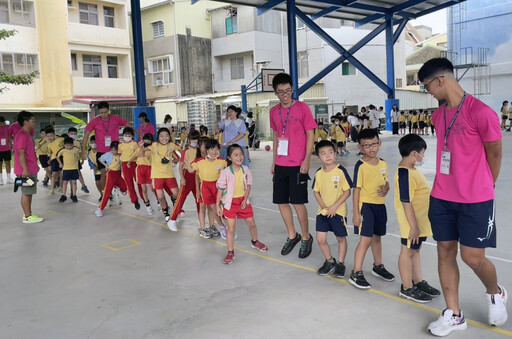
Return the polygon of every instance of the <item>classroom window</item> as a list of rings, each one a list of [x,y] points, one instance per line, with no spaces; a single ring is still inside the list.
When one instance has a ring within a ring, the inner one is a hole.
[[[108,77],[111,78],[118,78],[118,58],[115,56],[107,56],[107,63]]]
[[[9,75],[18,75],[30,73],[34,71],[38,70],[38,66],[37,55],[25,54],[20,54],[2,53],[0,56],[0,69],[4,72]]]
[[[34,8],[33,1],[29,0],[0,0],[0,23],[4,23],[8,24],[30,26],[34,26],[35,18]]]
[[[395,83],[395,88],[401,88],[402,86],[402,78],[396,78]]]
[[[105,26],[108,27],[115,27],[115,10],[113,7],[109,7],[105,6],[103,8],[104,12],[104,16]]]
[[[153,23],[152,22],[153,38],[164,36],[164,25],[163,21],[157,21]]]
[[[238,57],[240,58],[236,58],[230,59],[231,76],[231,80],[242,79],[244,79],[244,66],[243,57]]]
[[[84,24],[97,25],[98,25],[98,14],[97,5],[93,4],[84,3],[80,2],[79,5],[79,11],[80,23]]]
[[[77,61],[77,57],[76,53],[71,53],[71,66],[73,71],[74,71],[78,70]]]
[[[83,66],[83,76],[86,77],[102,78],[101,60],[101,56],[97,55],[84,55],[82,56]]]
[[[306,51],[301,51],[303,52],[298,52],[298,56],[297,61],[298,59],[298,72],[299,78],[302,78],[309,77],[309,71],[308,52]]]

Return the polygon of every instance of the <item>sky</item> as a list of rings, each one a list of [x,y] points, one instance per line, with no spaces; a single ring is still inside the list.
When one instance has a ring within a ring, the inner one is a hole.
[[[446,33],[447,29],[446,20],[446,16],[447,10],[443,9],[438,11],[421,17],[415,20],[410,21],[413,26],[421,25],[430,26],[433,34],[440,33]]]

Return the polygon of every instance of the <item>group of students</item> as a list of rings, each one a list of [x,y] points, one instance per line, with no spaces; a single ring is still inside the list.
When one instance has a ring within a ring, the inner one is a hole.
[[[407,127],[410,135],[411,134],[429,135],[429,128],[431,132],[431,136],[435,134],[435,128],[432,122],[432,114],[429,114],[427,110],[411,110],[406,114],[403,110],[398,117],[399,129],[400,129],[399,134],[404,135],[406,134]]]
[[[512,107],[509,107],[509,101],[504,100],[506,101],[503,101],[502,106],[500,110],[501,114],[501,128],[506,130],[506,132],[510,132],[511,131],[512,123]],[[508,128],[506,127],[507,119],[509,120],[509,124]]]

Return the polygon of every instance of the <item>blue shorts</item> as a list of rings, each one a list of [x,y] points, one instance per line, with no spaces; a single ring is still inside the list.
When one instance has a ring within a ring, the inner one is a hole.
[[[57,159],[53,159],[51,162],[51,171],[54,172],[59,172],[61,171],[61,167],[60,169],[58,161]]]
[[[46,155],[39,155],[39,161],[42,167],[45,169],[50,166],[49,165],[48,163],[49,157]]]
[[[348,236],[348,230],[346,226],[346,218],[336,214],[334,217],[330,218],[326,216],[321,215],[317,215],[316,220],[316,231],[319,232],[329,232],[329,231],[334,233],[336,237],[344,237]]]
[[[417,250],[415,249],[420,249],[421,246],[424,241],[426,241],[427,237],[419,237],[419,240],[417,244],[413,244],[406,238],[401,238],[401,244],[407,247],[407,248]]]
[[[494,200],[476,203],[459,203],[438,199],[430,196],[429,217],[433,234],[433,238],[437,241],[458,241],[462,245],[474,248],[479,248],[496,247],[495,205]]]
[[[345,142],[341,141],[339,142],[337,142],[337,146],[340,148],[344,147],[345,146]]]
[[[78,170],[63,170],[62,180],[65,181],[77,180],[79,179],[79,175]]]
[[[378,204],[362,203],[361,212],[362,222],[362,226],[354,226],[354,233],[362,236],[371,237],[374,235],[380,236],[384,236],[386,232],[387,215],[386,208],[384,204]]]

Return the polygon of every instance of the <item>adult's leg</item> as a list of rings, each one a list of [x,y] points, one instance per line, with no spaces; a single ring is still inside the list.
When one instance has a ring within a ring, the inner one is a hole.
[[[31,216],[31,209],[32,195],[21,194],[21,205],[24,212],[25,217],[27,217]]]
[[[473,248],[465,246],[461,244],[460,247],[462,260],[472,269],[482,282],[485,286],[488,294],[496,294],[500,293],[500,291],[497,282],[497,276],[495,267],[493,263],[486,258],[484,248]]]
[[[293,221],[293,217],[290,205],[288,204],[279,204],[279,210],[288,232],[288,238],[290,239],[294,239],[297,234],[295,230]]]
[[[302,234],[302,240],[309,240],[310,236],[309,235],[309,230],[308,217],[307,210],[304,204],[293,204],[293,206],[297,214],[301,228]]]
[[[438,241],[437,245],[438,259],[438,269],[441,286],[447,307],[455,312],[457,315],[459,311],[459,302],[458,289],[460,277],[457,261],[457,257],[458,241]]]

